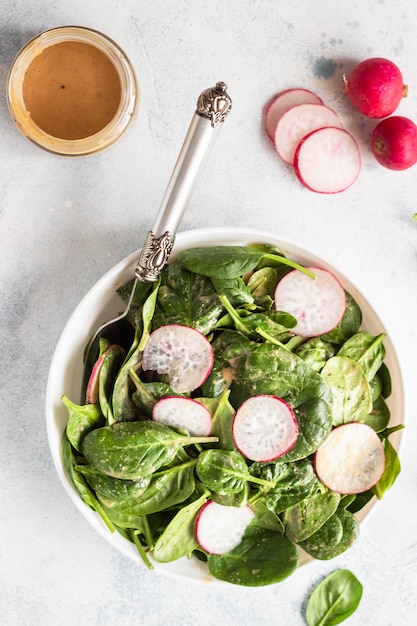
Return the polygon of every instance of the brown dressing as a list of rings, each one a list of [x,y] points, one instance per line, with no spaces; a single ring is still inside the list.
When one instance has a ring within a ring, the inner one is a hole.
[[[26,72],[23,84],[23,99],[33,121],[45,132],[60,139],[73,140],[86,138],[102,130],[114,117],[120,104],[121,94],[121,83],[116,69],[108,57],[95,46],[83,43],[68,41],[49,46],[31,62]]]

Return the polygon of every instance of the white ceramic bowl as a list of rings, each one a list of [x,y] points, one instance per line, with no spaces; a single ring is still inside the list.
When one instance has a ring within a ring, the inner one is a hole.
[[[123,310],[124,306],[115,290],[132,278],[139,254],[138,250],[116,265],[97,282],[82,300],[70,318],[57,345],[51,365],[46,394],[46,415],[48,439],[55,467],[64,487],[75,505],[92,526],[98,532],[115,548],[136,562],[142,563],[136,547],[117,533],[110,533],[99,516],[85,505],[68,479],[64,469],[61,450],[61,440],[67,421],[67,411],[61,400],[63,393],[76,403],[80,401],[83,370],[83,351],[90,337],[101,324],[113,318]],[[178,251],[199,246],[222,245],[243,245],[256,242],[262,242],[279,246],[286,255],[302,264],[322,267],[333,272],[359,304],[363,315],[363,327],[374,335],[387,331],[381,319],[367,300],[347,278],[312,251],[299,246],[294,242],[262,231],[240,228],[209,228],[178,233],[172,259]],[[391,340],[388,334],[384,342],[387,352],[385,361],[391,373],[393,392],[387,402],[391,412],[390,426],[403,423],[404,395],[400,366]],[[161,573],[214,584],[223,584],[209,574],[207,566],[197,558],[184,558],[168,564],[154,563],[155,568]],[[358,514],[358,520],[363,520],[376,505],[372,502]],[[400,442],[400,434],[396,433],[390,440],[398,450]],[[313,560],[303,553],[300,559],[300,566]]]

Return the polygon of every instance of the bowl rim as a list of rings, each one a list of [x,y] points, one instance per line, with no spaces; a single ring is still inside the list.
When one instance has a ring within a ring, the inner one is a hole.
[[[82,357],[85,346],[95,329],[124,308],[115,290],[132,277],[141,249],[133,252],[113,266],[88,290],[67,321],[55,348],[51,362],[47,382],[45,403],[46,409],[46,426],[48,442],[56,472],[65,490],[77,508],[93,528],[117,550],[137,563],[143,563],[135,546],[116,532],[111,534],[98,515],[84,503],[67,477],[62,458],[61,440],[67,417],[67,412],[60,398],[69,385],[81,389]],[[404,378],[392,335],[378,312],[347,276],[325,260],[314,250],[289,238],[257,229],[234,227],[211,227],[182,231],[177,234],[172,259],[183,249],[216,245],[242,245],[258,242],[268,243],[280,247],[284,253],[303,264],[318,265],[333,272],[355,299],[359,299],[364,317],[363,326],[378,325],[379,331],[387,333],[384,342],[387,349],[387,358],[393,382],[393,392],[388,400],[388,405],[396,405],[396,414],[394,419],[391,413],[391,424],[404,424],[405,414],[405,399]],[[177,578],[216,584],[229,584],[214,578],[208,571],[207,566],[196,558],[183,558],[172,563],[158,563],[151,559],[154,569],[160,573]],[[382,502],[376,501],[367,505],[358,516],[362,527]],[[403,431],[398,431],[390,440],[399,454],[404,442]],[[317,561],[301,552],[300,568]],[[89,322],[85,324],[85,311],[95,312]],[[73,340],[74,335],[78,337],[76,345]],[[111,315],[107,312],[109,308],[113,309]],[[80,400],[70,397],[75,402]]]

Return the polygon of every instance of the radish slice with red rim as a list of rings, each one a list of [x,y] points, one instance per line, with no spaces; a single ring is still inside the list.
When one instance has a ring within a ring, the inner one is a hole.
[[[291,108],[281,116],[277,124],[274,139],[277,152],[280,157],[288,164],[293,165],[296,151],[298,145],[303,138],[314,130],[325,127],[337,127],[341,128],[342,124],[334,111],[328,107],[322,104],[301,104]]]
[[[346,295],[343,287],[337,278],[328,270],[312,267],[308,267],[315,275],[314,279],[298,270],[293,270],[284,276],[277,285],[274,296],[275,309],[292,314],[297,320],[297,325],[291,330],[294,334],[306,337],[320,336],[334,329],[341,321],[346,309]]]
[[[197,401],[190,398],[171,396],[160,400],[154,405],[152,413],[152,419],[156,421],[172,427],[185,429],[191,436],[209,436],[212,428],[212,418],[208,409]]]
[[[352,135],[342,128],[333,127],[315,129],[301,140],[297,147],[294,158],[294,166],[296,174],[302,184],[311,190],[320,193],[338,193],[350,187],[358,178],[361,168],[361,159],[359,147]]]
[[[211,554],[223,554],[230,551],[240,543],[247,527],[254,517],[255,514],[249,505],[245,505],[240,507],[222,505],[210,500],[201,508],[196,520],[196,537],[199,544],[204,551]]]
[[[214,360],[214,354],[211,344],[201,332],[193,328],[176,324],[170,324],[161,327],[152,332],[144,348],[142,366],[143,370],[152,370],[167,376],[171,387],[176,393],[188,393],[199,387],[207,378],[212,368]]]
[[[376,484],[381,477],[385,468],[385,456],[382,443],[377,434],[372,428],[365,424],[357,422],[353,422],[334,428],[327,439],[315,454],[315,469],[319,478],[327,487],[335,492],[343,494],[352,494],[361,493],[370,489]]]
[[[270,461],[278,458],[287,452],[295,445],[298,435],[298,425],[292,408],[282,399],[275,396],[266,395],[252,396],[241,405],[234,416],[232,428],[235,444],[239,451],[248,459],[255,461]]]
[[[285,112],[291,108],[300,104],[323,104],[322,99],[310,90],[302,88],[292,88],[281,92],[274,96],[266,105],[264,111],[264,123],[266,132],[272,141],[274,141],[276,127],[279,120]]]

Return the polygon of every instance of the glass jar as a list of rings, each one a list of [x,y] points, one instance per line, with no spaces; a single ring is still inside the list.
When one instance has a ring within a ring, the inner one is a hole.
[[[66,156],[81,156],[96,153],[113,144],[127,129],[134,117],[138,107],[139,95],[136,76],[131,63],[118,45],[106,36],[98,31],[76,26],[64,26],[45,31],[28,42],[16,57],[9,71],[7,82],[7,94],[9,110],[20,132],[37,145],[50,152]]]

